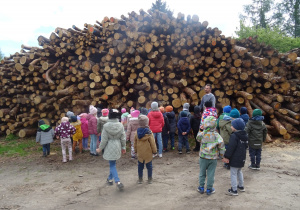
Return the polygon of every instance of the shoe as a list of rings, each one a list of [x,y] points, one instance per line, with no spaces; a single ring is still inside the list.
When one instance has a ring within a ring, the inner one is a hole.
[[[256,164],[256,170],[260,170],[260,164]]]
[[[143,178],[140,177],[138,180],[138,184],[142,184],[143,182]]]
[[[180,154],[182,154],[182,151],[180,150],[177,152]]]
[[[94,156],[94,154],[92,153],[89,154],[92,156]]]
[[[99,156],[99,154],[97,152],[96,154],[92,154],[95,156]]]
[[[118,182],[117,186],[120,191],[122,191],[124,189],[124,185],[120,182]]]
[[[152,177],[149,177],[148,180],[148,184],[152,184]]]
[[[47,155],[50,155],[50,151],[47,151]]]
[[[170,148],[173,150],[175,150],[175,147]]]
[[[160,157],[158,158],[162,158],[162,154],[157,155]]]
[[[111,180],[107,179],[106,183],[109,185],[113,185],[113,180]]]
[[[191,150],[186,150],[186,153],[189,154],[191,153]]]
[[[245,192],[245,188],[243,187],[238,186],[237,188],[240,190],[238,191]]]
[[[153,158],[159,156],[157,154],[153,154]]]
[[[131,159],[135,159],[136,157],[135,156],[131,156]]]
[[[229,188],[227,194],[233,196],[238,196],[238,192],[237,191],[233,191],[232,188],[230,190]]]
[[[211,195],[211,194],[215,193],[215,189],[213,188],[211,189],[207,189],[206,191],[207,195]]]
[[[249,169],[256,170],[257,169],[255,164],[250,164],[248,167]]]
[[[204,187],[200,187],[200,185],[197,189],[197,190],[200,194],[204,194],[205,190],[204,191]]]
[[[199,149],[198,148],[194,148],[193,151],[195,152],[199,152]]]
[[[163,149],[163,152],[168,152],[168,150],[167,149]]]

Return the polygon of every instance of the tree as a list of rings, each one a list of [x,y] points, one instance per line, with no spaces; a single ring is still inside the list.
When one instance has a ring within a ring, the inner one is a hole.
[[[173,16],[173,12],[170,10],[165,1],[157,0],[156,1],[155,3],[152,3],[152,7],[149,9],[154,12],[156,10],[158,10],[162,12],[166,13],[170,16]]]

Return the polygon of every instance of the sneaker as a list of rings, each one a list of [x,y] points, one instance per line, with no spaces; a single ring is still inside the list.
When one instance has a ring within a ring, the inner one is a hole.
[[[256,170],[260,170],[260,164],[256,164]]]
[[[157,154],[153,154],[153,158],[158,156],[157,155]]]
[[[135,156],[131,156],[131,159],[135,159],[136,157]]]
[[[191,153],[191,150],[186,150],[186,153],[189,154]]]
[[[113,185],[113,180],[111,180],[107,179],[106,183],[109,185]]]
[[[157,155],[160,157],[158,158],[162,158],[162,154]]]
[[[211,189],[207,189],[206,191],[207,195],[211,195],[211,194],[215,193],[215,189],[213,188]]]
[[[257,169],[256,166],[257,165],[251,164],[247,167],[250,169],[255,170]]]
[[[175,150],[175,147],[170,148],[173,150]]]
[[[177,152],[180,154],[182,154],[182,151],[180,150]]]
[[[233,196],[238,196],[238,192],[237,191],[233,191],[232,188],[230,190],[229,188],[227,194]]]
[[[240,190],[238,191],[245,192],[245,188],[243,187],[238,186],[237,188]]]
[[[152,177],[149,177],[148,180],[148,184],[152,184]]]
[[[138,180],[138,184],[142,184],[143,182],[143,178],[139,178]]]
[[[169,151],[165,148],[164,147],[163,152],[167,152]]]
[[[200,194],[204,194],[205,190],[204,191],[204,187],[200,187],[200,185],[197,189],[197,190]]]
[[[121,192],[124,188],[124,185],[120,182],[118,182],[117,187]]]

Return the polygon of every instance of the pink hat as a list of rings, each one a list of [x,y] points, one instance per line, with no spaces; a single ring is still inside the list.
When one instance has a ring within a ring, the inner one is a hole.
[[[102,109],[101,113],[102,111],[102,116],[106,117],[107,115],[108,117],[109,111],[108,109]]]
[[[140,113],[140,111],[138,110],[136,110],[132,112],[131,115],[132,117],[137,118],[138,118],[138,117]]]
[[[123,113],[127,112],[126,111],[126,108],[122,108],[121,111]]]
[[[92,115],[96,115],[97,113],[97,108],[92,105],[90,105],[89,109],[89,113]]]
[[[78,116],[81,118],[87,118],[87,113],[82,113]]]

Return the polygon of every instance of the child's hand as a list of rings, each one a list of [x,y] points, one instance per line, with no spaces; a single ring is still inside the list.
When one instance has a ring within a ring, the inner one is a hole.
[[[59,139],[59,136],[56,136],[57,139]]]
[[[125,154],[126,153],[126,149],[122,149],[122,154]]]
[[[100,147],[99,149],[98,147],[96,150],[97,153],[100,153],[101,151]]]
[[[202,125],[201,124],[200,129],[203,130],[204,126]]]
[[[229,159],[225,158],[224,159],[223,157],[222,162],[226,163],[229,163]]]

